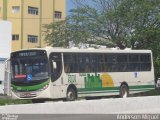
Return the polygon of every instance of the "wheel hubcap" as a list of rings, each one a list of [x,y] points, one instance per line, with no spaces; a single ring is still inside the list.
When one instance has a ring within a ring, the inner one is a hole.
[[[123,88],[122,93],[122,97],[125,98],[127,97],[127,92],[125,88]]]
[[[68,92],[68,98],[71,100],[75,99],[74,98],[74,94],[72,92]]]

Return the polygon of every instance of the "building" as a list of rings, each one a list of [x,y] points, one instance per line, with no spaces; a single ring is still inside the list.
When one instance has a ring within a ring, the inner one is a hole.
[[[10,67],[8,62],[7,61],[7,60],[10,56],[11,50],[11,44],[12,34],[11,36],[12,32],[11,33],[12,29],[12,25],[11,22],[5,21],[0,20],[0,42],[1,40],[0,49],[0,95],[4,93],[8,95],[10,90],[10,86],[9,88],[10,83],[9,74],[10,74],[9,70],[9,66]],[[6,62],[8,65],[7,67]]]
[[[43,27],[41,27],[45,24],[48,24],[57,20],[65,19],[66,13],[66,0],[0,0],[0,20],[7,20],[12,22],[12,51],[23,49],[38,47],[45,47],[46,45],[43,34]]]

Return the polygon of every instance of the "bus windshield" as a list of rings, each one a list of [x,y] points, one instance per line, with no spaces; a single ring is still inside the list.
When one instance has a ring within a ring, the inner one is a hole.
[[[49,73],[48,65],[48,61],[46,57],[32,57],[28,58],[16,58],[11,60],[12,70],[12,83],[25,83],[23,82],[32,83],[38,83],[48,79]]]

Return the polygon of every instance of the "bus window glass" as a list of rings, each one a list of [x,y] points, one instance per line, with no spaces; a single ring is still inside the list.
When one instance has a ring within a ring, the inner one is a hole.
[[[105,62],[110,63],[116,63],[117,62],[117,58],[115,54],[110,55],[112,54],[106,54],[105,57]]]
[[[108,68],[107,69],[108,72],[116,72],[117,70],[117,58],[116,54],[105,54],[104,58],[105,60],[106,66],[104,66]],[[105,69],[106,69],[106,68],[105,68]]]
[[[127,55],[119,54],[121,55],[117,55],[117,62],[119,62],[123,63],[127,62]]]
[[[51,70],[51,75],[52,81],[54,81],[58,79],[61,75],[62,71],[62,62],[61,53],[51,53],[50,56]]]
[[[118,72],[123,72],[127,71],[128,66],[127,55],[125,54],[119,54],[121,55],[117,55],[117,63],[118,61],[117,68],[117,72],[120,71]]]
[[[78,59],[79,71],[81,73],[87,73],[91,72],[91,66],[90,59],[90,55],[86,53],[81,53],[78,55]]]
[[[85,72],[86,73],[95,73],[96,71],[96,67],[99,67],[97,66],[96,65],[96,55],[94,54],[88,53],[84,53],[83,55],[82,53],[82,57],[84,61],[84,62],[79,65],[83,64],[84,68],[84,72],[83,69],[80,69],[81,73]]]
[[[144,55],[146,54],[142,54],[140,57],[140,61],[143,62],[150,62],[151,60],[151,56],[148,54]]]
[[[31,75],[32,77],[31,81],[38,80],[40,80],[48,78],[48,66],[47,59],[41,58],[31,58],[33,59],[29,58],[28,59],[24,58],[26,59],[22,58],[18,58],[20,59],[16,59],[12,60],[12,64],[11,62],[12,68],[12,80],[15,81],[16,81],[22,78],[27,78],[24,76]]]
[[[133,54],[131,55],[129,55],[129,62],[139,62],[139,55]]]
[[[95,54],[95,57],[96,63],[93,63],[94,67],[97,73],[98,72],[105,72],[105,68],[104,59],[104,55],[102,54]],[[96,66],[95,67],[95,65],[96,65]]]
[[[63,55],[64,61],[64,69],[65,73],[78,73],[79,72],[78,68],[77,59],[78,59],[76,54],[72,53],[64,53],[64,57]]]
[[[150,71],[151,69],[151,55],[149,54],[142,54],[140,57],[141,66],[141,70],[144,71]]]
[[[129,55],[129,68],[128,66],[129,70],[127,70],[133,72],[136,71],[140,71],[140,66],[139,55],[137,54],[131,54],[133,55]]]

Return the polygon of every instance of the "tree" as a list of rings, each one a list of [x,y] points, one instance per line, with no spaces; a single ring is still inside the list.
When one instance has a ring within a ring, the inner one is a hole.
[[[74,14],[71,15],[66,18],[66,20],[60,21],[55,22],[48,25],[44,25],[44,32],[45,40],[48,44],[49,45],[55,47],[69,47],[69,45],[72,46],[80,47],[80,44],[86,43],[86,41],[90,38],[90,34],[88,30],[86,28],[85,22],[86,22],[85,18],[82,16],[80,16],[81,10],[82,9],[76,9],[78,10],[72,10],[72,12],[74,11]]]
[[[124,26],[129,30],[128,32],[130,36],[129,37],[130,41],[130,45],[133,49],[137,49],[148,48],[148,43],[152,42],[150,40],[150,36],[152,36],[153,32],[158,31],[154,28],[158,28],[159,26],[159,13],[160,1],[158,0],[122,0],[122,1],[119,7],[118,6],[118,11],[122,12],[124,14],[119,18],[124,22]],[[154,39],[153,43],[155,41]]]
[[[55,47],[68,47],[69,45],[69,41],[68,37],[67,37],[69,33],[67,29],[66,20],[62,21],[57,21],[56,23],[52,23],[47,25],[42,26],[44,27],[44,32],[43,32],[45,37],[45,41],[46,41],[48,45]]]
[[[90,34],[90,38],[86,41],[86,43],[97,44],[101,45],[105,45],[108,47],[118,47],[121,49],[123,49],[127,47],[128,45],[128,28],[125,26],[124,25],[123,19],[119,19],[121,18],[121,14],[118,10],[118,6],[121,4],[122,0],[116,1],[118,0],[91,0],[92,2],[92,4],[87,4],[87,2],[84,2],[85,0],[82,1],[78,1],[78,4],[81,5],[76,10],[72,11],[71,10],[71,14],[74,14],[75,12],[79,13],[78,15],[82,16],[80,17],[86,18],[87,21],[84,22],[84,19],[82,23],[86,23],[85,24],[86,27],[85,27]],[[83,11],[80,13],[79,12],[79,11]],[[82,24],[80,25],[85,25],[83,24]]]

